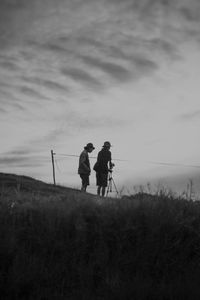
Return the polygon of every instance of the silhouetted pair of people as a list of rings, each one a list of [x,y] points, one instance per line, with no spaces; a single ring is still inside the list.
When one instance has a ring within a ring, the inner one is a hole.
[[[109,141],[105,141],[103,146],[101,150],[98,152],[97,160],[93,168],[95,170],[96,174],[96,176],[97,194],[101,196],[105,196],[105,193],[108,182],[108,172],[112,169],[113,163],[112,165],[111,150],[110,152],[111,145]],[[79,164],[78,173],[80,176],[82,180],[82,185],[81,189],[82,191],[86,191],[87,187],[90,183],[89,182],[89,177],[91,173],[91,171],[89,157],[88,153],[91,153],[95,148],[92,143],[88,143],[84,148],[84,149],[80,155],[79,160]]]

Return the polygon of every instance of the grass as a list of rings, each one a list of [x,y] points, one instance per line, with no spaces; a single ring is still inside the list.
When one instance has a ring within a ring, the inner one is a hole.
[[[61,187],[55,187],[30,178],[0,173],[0,283],[1,299],[31,300],[72,299],[83,300],[132,299],[136,300],[151,299],[168,300],[200,299],[200,203],[176,198],[169,195],[150,195],[143,193],[119,199],[108,198],[104,199],[88,194],[83,194],[78,191]]]

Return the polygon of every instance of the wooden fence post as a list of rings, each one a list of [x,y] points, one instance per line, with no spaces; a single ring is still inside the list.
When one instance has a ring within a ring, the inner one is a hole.
[[[56,185],[55,176],[55,171],[54,158],[55,152],[54,154],[53,150],[51,150],[51,157],[52,161],[53,173],[53,179],[54,185]]]

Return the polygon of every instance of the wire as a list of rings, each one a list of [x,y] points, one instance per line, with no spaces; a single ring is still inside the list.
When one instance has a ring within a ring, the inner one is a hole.
[[[177,163],[172,163],[162,162],[158,162],[148,161],[148,163],[153,164],[159,165],[170,166],[177,166],[181,167],[196,168],[200,168],[200,166],[196,165],[189,165]]]
[[[79,157],[79,155],[65,154],[64,154],[54,153],[59,156],[70,157]],[[111,159],[114,161],[127,161],[127,162],[131,160],[126,160],[115,158]],[[97,157],[91,156],[89,157],[92,159],[97,159]]]
[[[58,163],[56,159],[55,160],[56,166],[59,172],[62,173],[58,165]]]
[[[146,161],[146,163],[157,165],[170,166],[175,167],[179,166],[178,167],[197,168],[200,168],[200,165],[189,165],[177,163],[163,162],[150,161]],[[59,156],[68,157],[79,157],[79,155],[67,154],[65,154],[53,153]],[[114,161],[129,162],[135,162],[132,160],[127,160],[115,158],[111,159]],[[93,159],[97,159],[97,157],[92,156],[89,158]]]
[[[53,153],[56,155],[60,156],[73,157],[80,157],[78,155],[66,154]]]

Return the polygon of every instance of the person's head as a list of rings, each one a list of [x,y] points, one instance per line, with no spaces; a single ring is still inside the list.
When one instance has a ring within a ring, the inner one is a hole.
[[[105,141],[107,142],[104,142],[103,148],[109,150],[111,146],[111,143],[109,141]]]
[[[88,143],[84,148],[87,152],[91,153],[95,148],[92,143]]]

